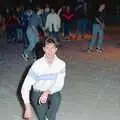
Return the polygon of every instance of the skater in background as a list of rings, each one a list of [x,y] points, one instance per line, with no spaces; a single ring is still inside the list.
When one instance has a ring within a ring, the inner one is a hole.
[[[93,52],[93,48],[95,45],[96,44],[97,44],[96,48],[96,52],[100,52],[101,53],[103,51],[102,46],[103,46],[104,34],[104,30],[105,26],[104,21],[104,15],[103,17],[104,14],[103,13],[105,8],[105,4],[103,2],[101,5],[100,3],[98,10],[96,11],[96,15],[94,17],[93,21],[92,34],[92,38],[89,44],[88,48],[88,52]],[[98,36],[98,40],[97,38]]]
[[[42,27],[42,20],[40,16],[39,17],[40,12],[34,13],[31,9],[31,15],[28,25],[27,29],[26,33],[27,31],[27,36],[29,43],[28,47],[25,49],[22,55],[22,57],[23,57],[25,61],[27,61],[32,58],[32,59],[36,60],[35,47],[40,40],[39,38],[39,34],[37,29],[39,25],[42,29],[43,25]]]

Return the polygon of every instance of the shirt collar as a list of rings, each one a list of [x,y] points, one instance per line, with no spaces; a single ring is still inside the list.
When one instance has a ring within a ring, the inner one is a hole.
[[[56,61],[58,57],[55,55],[53,61],[53,63],[51,65]],[[47,60],[46,55],[44,55],[44,59],[47,64],[48,64]]]

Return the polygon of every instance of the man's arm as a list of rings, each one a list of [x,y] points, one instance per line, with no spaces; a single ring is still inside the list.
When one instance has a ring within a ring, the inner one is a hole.
[[[95,18],[96,20],[100,25],[104,30],[105,25],[104,22],[103,22],[97,17]]]
[[[30,91],[32,86],[34,82],[34,80],[30,74],[31,74],[31,69],[26,77],[21,90],[22,97],[25,104],[30,103],[29,97],[30,95]]]
[[[30,95],[30,92],[31,88],[35,81],[32,76],[33,76],[34,72],[33,74],[32,70],[31,68],[27,75],[23,84],[21,91],[22,96],[25,107],[24,118],[30,119],[32,116],[32,111],[30,103],[30,97],[29,99]]]

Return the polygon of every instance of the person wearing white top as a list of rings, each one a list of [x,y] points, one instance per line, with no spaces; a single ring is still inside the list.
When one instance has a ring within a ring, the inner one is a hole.
[[[32,116],[32,109],[31,105],[32,105],[34,109],[39,120],[45,120],[46,118],[49,120],[56,120],[56,114],[59,108],[61,100],[61,91],[64,85],[65,74],[66,68],[66,64],[63,60],[59,59],[56,55],[56,51],[57,51],[56,45],[53,39],[50,38],[45,41],[43,48],[43,49],[45,53],[43,57],[34,62],[29,71],[22,86],[21,91],[22,96],[25,107],[24,116],[25,119],[31,120]]]
[[[52,12],[48,14],[45,26],[45,28],[49,33],[49,35],[53,37],[54,38],[55,38],[56,45],[57,44],[59,44],[59,32],[61,25],[61,20],[59,16],[59,15],[56,14],[54,9],[52,7],[51,11]]]

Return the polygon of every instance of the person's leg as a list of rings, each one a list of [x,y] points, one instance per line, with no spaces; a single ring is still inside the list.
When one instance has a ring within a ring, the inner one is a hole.
[[[81,31],[80,20],[77,20],[77,30],[78,34],[81,34]]]
[[[83,34],[85,35],[87,32],[88,21],[87,18],[84,18],[83,21]]]
[[[84,30],[84,19],[82,17],[79,22],[79,31],[81,36],[83,36]]]
[[[20,42],[22,42],[22,36],[23,38],[22,33],[22,29],[18,26],[16,30],[17,37],[17,41]]]
[[[31,96],[31,103],[34,109],[37,116],[38,120],[46,120],[46,114],[48,107],[48,105],[46,104],[39,104],[39,98],[42,93],[36,91],[32,91]]]
[[[68,37],[69,35],[69,24],[64,22],[64,37]]]
[[[99,27],[97,24],[93,24],[92,37],[92,38],[89,44],[88,49],[92,50],[95,44],[97,39],[97,35]]]
[[[58,32],[52,32],[53,36],[53,38],[55,38],[56,45],[59,45],[60,43],[59,36]]]
[[[29,42],[27,36],[27,31],[26,33],[27,29],[23,27],[22,30],[23,36],[22,40],[23,39],[24,46],[22,47],[27,48],[29,44]]]
[[[86,25],[85,26],[86,22],[85,24],[85,18],[81,18],[79,28],[80,26],[79,30],[80,28],[80,34],[82,39],[84,39],[85,31],[86,27],[85,29]]]
[[[11,32],[12,36],[12,42],[17,42],[17,31],[16,33],[17,25],[16,24],[12,24],[11,27],[12,34]]]
[[[27,49],[26,48],[24,52],[27,56],[32,57],[34,57],[31,55],[34,55],[34,49],[36,45],[39,40],[32,28],[29,27],[27,30],[27,35],[29,43],[29,45]]]
[[[64,35],[64,23],[62,19],[61,20],[61,31],[60,31],[62,35],[63,37]]]
[[[60,92],[56,92],[58,93],[54,93],[52,96],[51,94],[49,98],[48,99],[48,107],[47,116],[48,120],[56,120],[56,113],[57,113],[60,106],[61,100],[61,93]]]
[[[84,28],[84,22],[83,18],[81,18],[80,23],[80,32],[81,36],[83,36]]]
[[[99,37],[97,43],[97,47],[98,49],[102,49],[103,42],[104,36],[104,31],[101,27],[99,31]]]
[[[7,28],[7,40],[8,42],[12,42],[12,29],[11,25],[8,25]]]
[[[21,27],[19,30],[20,34],[19,32],[20,36],[20,41],[23,42],[23,38],[22,40],[23,36],[23,33]]]

